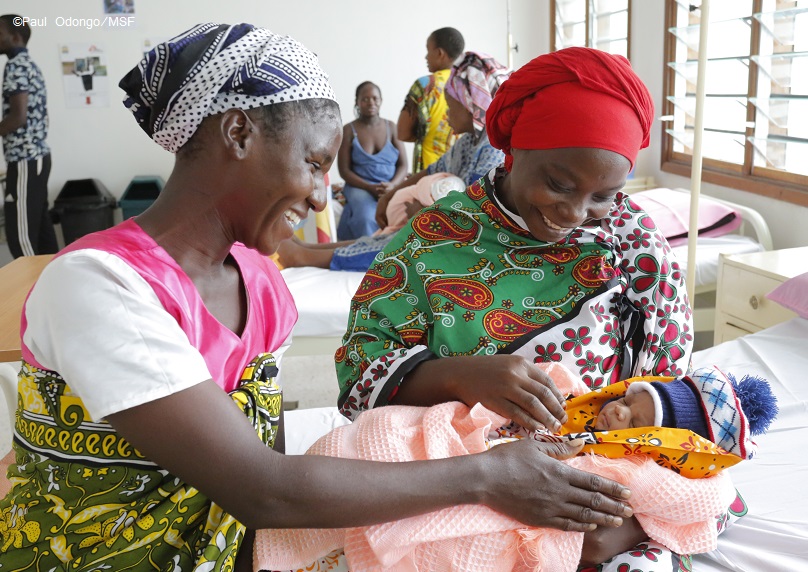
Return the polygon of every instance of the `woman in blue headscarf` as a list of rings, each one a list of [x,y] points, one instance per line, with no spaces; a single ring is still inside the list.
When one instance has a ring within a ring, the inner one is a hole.
[[[273,354],[287,338],[296,318],[293,299],[269,257],[308,212],[325,208],[324,176],[337,154],[341,138],[340,114],[333,92],[314,55],[297,42],[254,26],[203,24],[155,48],[121,82],[127,106],[148,135],[177,158],[160,198],[144,213],[113,228],[81,238],[54,258],[30,292],[22,317],[22,353],[10,493],[0,501],[0,569],[5,570],[252,570],[251,530],[258,528],[347,527],[389,521],[459,504],[482,503],[529,524],[578,530],[617,525],[631,512],[623,500],[630,493],[620,485],[570,469],[550,458],[576,454],[581,446],[518,443],[473,456],[420,463],[370,463],[311,456],[286,456],[271,448],[283,450],[283,416]],[[561,396],[548,392],[558,411]]]

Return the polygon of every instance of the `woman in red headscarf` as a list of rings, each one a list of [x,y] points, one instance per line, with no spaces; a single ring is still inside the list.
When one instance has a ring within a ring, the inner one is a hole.
[[[377,257],[353,299],[347,332],[336,355],[341,412],[351,419],[366,409],[388,404],[431,405],[447,401],[481,404],[531,430],[544,426],[556,431],[566,419],[563,397],[535,362],[560,362],[578,374],[592,390],[638,375],[680,376],[688,369],[692,346],[692,312],[684,288],[684,273],[651,219],[621,191],[641,148],[647,147],[654,110],[649,92],[625,58],[586,48],[570,48],[538,57],[517,71],[501,86],[487,112],[486,123],[491,143],[506,153],[505,163],[461,194],[451,194],[418,214]],[[614,555],[646,536],[635,521],[623,540],[607,545]]]

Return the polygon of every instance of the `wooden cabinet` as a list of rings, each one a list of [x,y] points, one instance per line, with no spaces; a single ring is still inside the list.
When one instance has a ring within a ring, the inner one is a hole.
[[[718,344],[750,333],[758,331],[795,317],[794,313],[767,299],[765,296],[785,281],[795,276],[808,272],[808,247],[786,249],[738,255],[722,255],[719,263],[716,304],[716,318],[714,332],[714,343]]]

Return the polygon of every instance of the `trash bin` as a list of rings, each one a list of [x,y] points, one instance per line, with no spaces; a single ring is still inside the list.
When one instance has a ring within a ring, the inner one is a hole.
[[[135,176],[127,187],[122,196],[119,203],[122,210],[122,217],[124,220],[140,214],[148,208],[154,201],[162,190],[164,185],[163,179],[158,176]]]
[[[67,180],[56,198],[51,213],[61,226],[66,245],[87,234],[112,227],[114,223],[113,215],[117,202],[104,185],[97,179]]]

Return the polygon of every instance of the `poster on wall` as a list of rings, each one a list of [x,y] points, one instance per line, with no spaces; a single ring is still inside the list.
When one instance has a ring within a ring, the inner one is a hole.
[[[109,107],[110,103],[109,83],[105,51],[97,44],[74,43],[62,45],[60,49],[60,53],[66,104],[68,108]]]
[[[134,4],[134,0],[103,0],[104,14],[135,14]]]

